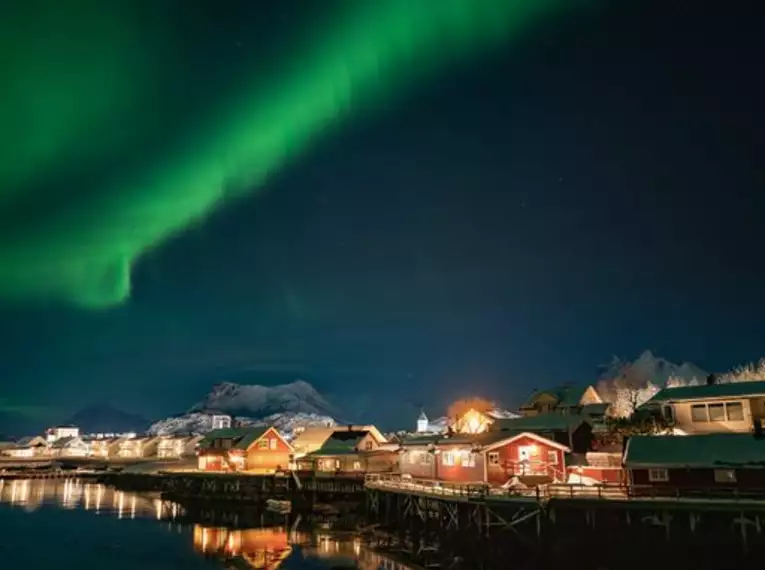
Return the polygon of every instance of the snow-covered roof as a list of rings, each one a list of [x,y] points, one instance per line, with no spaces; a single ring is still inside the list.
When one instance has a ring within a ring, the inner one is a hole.
[[[313,446],[321,446],[334,432],[336,428],[318,427],[313,428],[307,428],[293,439],[292,444],[296,450],[300,451]]]
[[[765,468],[765,438],[757,438],[748,433],[720,433],[688,436],[634,436],[629,439],[625,451],[624,463],[630,468],[641,467],[720,468],[731,467]]]
[[[765,396],[765,381],[756,381],[752,382],[743,382],[679,387],[662,389],[642,406],[649,406],[668,402],[737,397],[760,396]]]
[[[262,437],[271,427],[248,427],[246,428],[224,428],[208,432],[200,443],[200,448],[206,448],[211,446],[213,441],[217,439],[230,439],[234,441],[231,449],[246,450],[256,441]]]

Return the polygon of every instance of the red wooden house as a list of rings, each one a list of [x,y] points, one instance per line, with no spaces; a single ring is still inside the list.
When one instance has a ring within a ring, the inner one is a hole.
[[[756,490],[765,494],[765,438],[746,433],[715,433],[690,436],[632,436],[626,444],[624,462],[629,474],[629,483],[637,493],[643,490],[652,493],[664,491],[669,493],[698,491],[710,495],[717,491],[724,493],[741,490],[750,492]]]
[[[289,467],[290,456],[293,452],[292,447],[274,427],[251,428],[228,428],[216,430],[207,433],[199,445],[198,456],[198,469],[209,471],[247,471],[259,473],[272,473]]]
[[[502,484],[515,477],[523,481],[536,483],[565,481],[565,457],[568,447],[550,439],[528,432],[514,434],[496,431],[479,434],[457,434],[453,435],[411,438],[402,442],[399,463],[400,472],[414,477],[452,482]]]

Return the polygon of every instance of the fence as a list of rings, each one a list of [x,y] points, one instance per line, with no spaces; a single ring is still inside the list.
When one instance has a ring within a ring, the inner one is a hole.
[[[596,485],[568,484],[554,484],[531,487],[493,487],[484,483],[454,483],[403,477],[397,474],[368,474],[364,485],[369,488],[456,498],[466,500],[485,499],[498,500],[507,499],[532,498],[542,501],[553,499],[637,500],[711,501],[740,501],[765,503],[765,489],[742,490],[737,488],[682,488],[612,484]]]

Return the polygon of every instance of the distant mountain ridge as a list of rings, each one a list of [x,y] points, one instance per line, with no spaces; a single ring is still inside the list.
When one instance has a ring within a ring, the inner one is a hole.
[[[627,361],[614,357],[611,362],[601,367],[603,371],[599,378],[599,382],[608,381],[621,381],[636,385],[646,385],[651,384],[659,388],[703,383],[709,373],[692,363],[686,362],[675,364],[664,358],[655,356],[651,350],[645,350],[635,361]]]
[[[217,383],[208,395],[201,401],[193,406],[184,414],[154,422],[149,428],[149,434],[162,435],[186,433],[203,433],[212,429],[212,416],[217,413],[224,413],[233,417],[237,424],[254,426],[273,425],[289,437],[297,427],[323,427],[336,425],[335,417],[336,413],[330,404],[307,381],[298,380],[270,387],[261,385],[246,385],[229,382]]]
[[[188,413],[201,412],[208,410],[221,411],[233,416],[241,415],[260,418],[273,414],[287,412],[326,415],[334,414],[332,407],[307,381],[297,380],[292,382],[271,387],[260,385],[244,385],[231,382],[224,382],[215,385],[210,393],[200,402],[190,409]]]

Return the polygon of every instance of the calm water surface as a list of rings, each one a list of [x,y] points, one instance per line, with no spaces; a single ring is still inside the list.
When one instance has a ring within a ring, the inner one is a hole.
[[[385,559],[351,538],[343,538],[327,529],[316,528],[306,532],[284,527],[233,529],[189,523],[180,506],[147,496],[114,491],[101,485],[59,480],[0,481],[0,527],[3,531],[0,543],[0,568],[27,568],[38,570],[100,569],[131,570],[275,569],[298,570],[341,568],[372,570],[408,570],[406,566]]]

